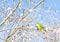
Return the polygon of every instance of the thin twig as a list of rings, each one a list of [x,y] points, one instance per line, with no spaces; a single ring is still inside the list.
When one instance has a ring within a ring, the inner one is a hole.
[[[43,1],[44,3],[44,0],[43,0],[40,2],[34,7],[32,8],[34,9],[39,6]],[[41,0],[39,0],[39,1],[40,1]]]

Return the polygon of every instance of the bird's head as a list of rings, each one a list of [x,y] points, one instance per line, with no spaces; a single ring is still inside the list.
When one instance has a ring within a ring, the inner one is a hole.
[[[39,22],[35,22],[35,25],[38,26],[39,24]]]

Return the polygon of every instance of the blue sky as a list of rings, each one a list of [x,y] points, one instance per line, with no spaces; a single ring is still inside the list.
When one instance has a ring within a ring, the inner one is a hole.
[[[45,7],[40,10],[38,12],[31,12],[30,14],[35,14],[36,15],[36,18],[33,20],[35,22],[35,21],[38,21],[45,25],[51,26],[52,25],[47,22],[47,17],[51,21],[51,23],[58,22],[59,21],[60,22],[60,0],[46,0],[40,5],[36,9],[36,10],[41,8],[39,8],[44,6]],[[1,16],[1,14],[5,9],[6,6],[9,5],[11,8],[14,8],[14,4],[12,0],[9,0],[6,2],[4,0],[0,0],[0,6],[1,8],[0,8],[0,22],[5,18]],[[22,13],[22,10],[25,9],[27,7],[27,8],[33,8],[35,5],[33,5],[29,3],[29,0],[23,0],[22,4],[20,8],[21,10],[20,10],[20,13]],[[43,41],[39,41],[39,42],[44,42],[43,39],[39,39]],[[39,0],[33,0],[33,1],[36,1],[36,4]],[[56,21],[53,20],[57,18],[58,20]],[[15,0],[16,1],[16,4],[19,1]],[[6,12],[6,16],[9,12]],[[0,32],[0,35],[4,35]],[[41,17],[40,16],[38,16],[40,13]],[[5,26],[5,27],[8,27],[8,26]],[[3,42],[0,40],[0,42]],[[3,7],[1,7],[3,5]],[[48,11],[48,13],[46,11]],[[36,39],[38,39],[38,37]],[[57,14],[55,15],[55,14]],[[3,7],[4,7],[4,8]],[[3,36],[2,37],[3,37]]]

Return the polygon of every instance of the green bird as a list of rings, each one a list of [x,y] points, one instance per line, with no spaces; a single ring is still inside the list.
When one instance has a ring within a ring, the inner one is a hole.
[[[46,31],[46,30],[41,23],[37,22],[35,22],[37,29],[38,30],[42,30]]]

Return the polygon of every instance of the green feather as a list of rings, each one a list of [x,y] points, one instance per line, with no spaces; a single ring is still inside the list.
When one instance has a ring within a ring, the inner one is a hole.
[[[36,26],[38,30],[42,30],[46,31],[46,30],[41,23],[37,22],[35,22]]]

